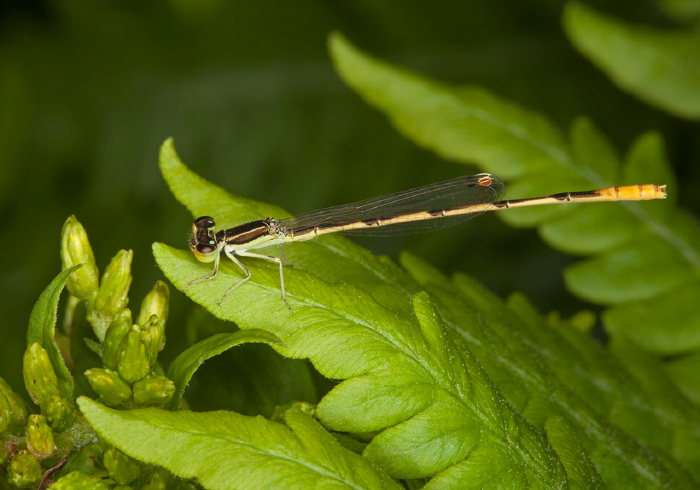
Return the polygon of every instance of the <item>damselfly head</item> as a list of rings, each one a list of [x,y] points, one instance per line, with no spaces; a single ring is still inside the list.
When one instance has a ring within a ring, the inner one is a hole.
[[[190,246],[191,250],[197,259],[202,262],[211,262],[215,260],[219,252],[217,246],[215,235],[215,222],[213,218],[208,216],[198,217],[193,223],[192,230],[192,236],[190,242]]]

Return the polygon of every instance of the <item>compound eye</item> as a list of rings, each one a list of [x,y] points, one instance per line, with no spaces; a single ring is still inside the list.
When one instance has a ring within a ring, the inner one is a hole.
[[[214,219],[208,216],[204,216],[196,219],[193,223],[193,231],[190,243],[190,247],[196,258],[203,262],[210,262],[215,260],[218,252],[215,236],[215,223]]]
[[[196,235],[203,233],[208,236],[211,231],[212,235],[215,228],[215,222],[213,218],[208,216],[203,216],[194,220],[193,225],[193,234]]]
[[[219,252],[216,246],[216,242],[212,240],[209,240],[203,243],[198,243],[193,240],[190,247],[193,253],[198,260],[202,262],[211,262],[215,260]]]
[[[215,251],[216,249],[215,245],[211,244],[205,244],[201,243],[196,246],[196,253],[199,254],[203,255],[207,255]]]

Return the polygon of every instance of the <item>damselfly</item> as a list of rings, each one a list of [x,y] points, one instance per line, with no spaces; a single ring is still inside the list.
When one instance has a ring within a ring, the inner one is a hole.
[[[284,284],[283,261],[279,258],[250,251],[277,244],[306,241],[328,233],[383,235],[400,235],[435,230],[454,225],[488,211],[549,204],[665,199],[667,186],[654,184],[620,186],[588,191],[558,193],[548,196],[514,200],[502,200],[505,193],[505,184],[496,176],[486,173],[458,178],[358,202],[324,209],[281,220],[268,218],[239,225],[233,228],[215,231],[215,220],[207,215],[194,220],[190,247],[197,259],[203,262],[214,262],[213,274],[191,282],[196,283],[216,277],[222,250],[246,275],[223,295],[222,299],[251,278],[251,272],[237,257],[250,257],[273,261],[279,265],[282,298],[286,301]]]

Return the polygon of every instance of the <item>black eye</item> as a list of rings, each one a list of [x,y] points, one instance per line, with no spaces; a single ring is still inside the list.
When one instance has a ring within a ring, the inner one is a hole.
[[[214,228],[215,226],[215,222],[213,218],[208,216],[204,216],[197,218],[194,222],[194,226],[197,228]]]

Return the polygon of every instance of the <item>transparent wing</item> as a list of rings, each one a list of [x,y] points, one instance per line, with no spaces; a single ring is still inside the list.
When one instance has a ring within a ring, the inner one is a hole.
[[[471,176],[464,176],[400,192],[389,194],[355,203],[326,208],[279,221],[279,226],[286,231],[317,226],[334,225],[351,222],[386,218],[423,211],[435,211],[479,204],[486,204],[501,200],[505,193],[505,185],[501,179],[490,174],[479,174]],[[426,232],[444,228],[458,224],[481,214],[488,209],[453,217],[433,217],[426,219],[377,227],[372,227],[340,232],[344,234],[357,234],[377,236],[401,235]]]

